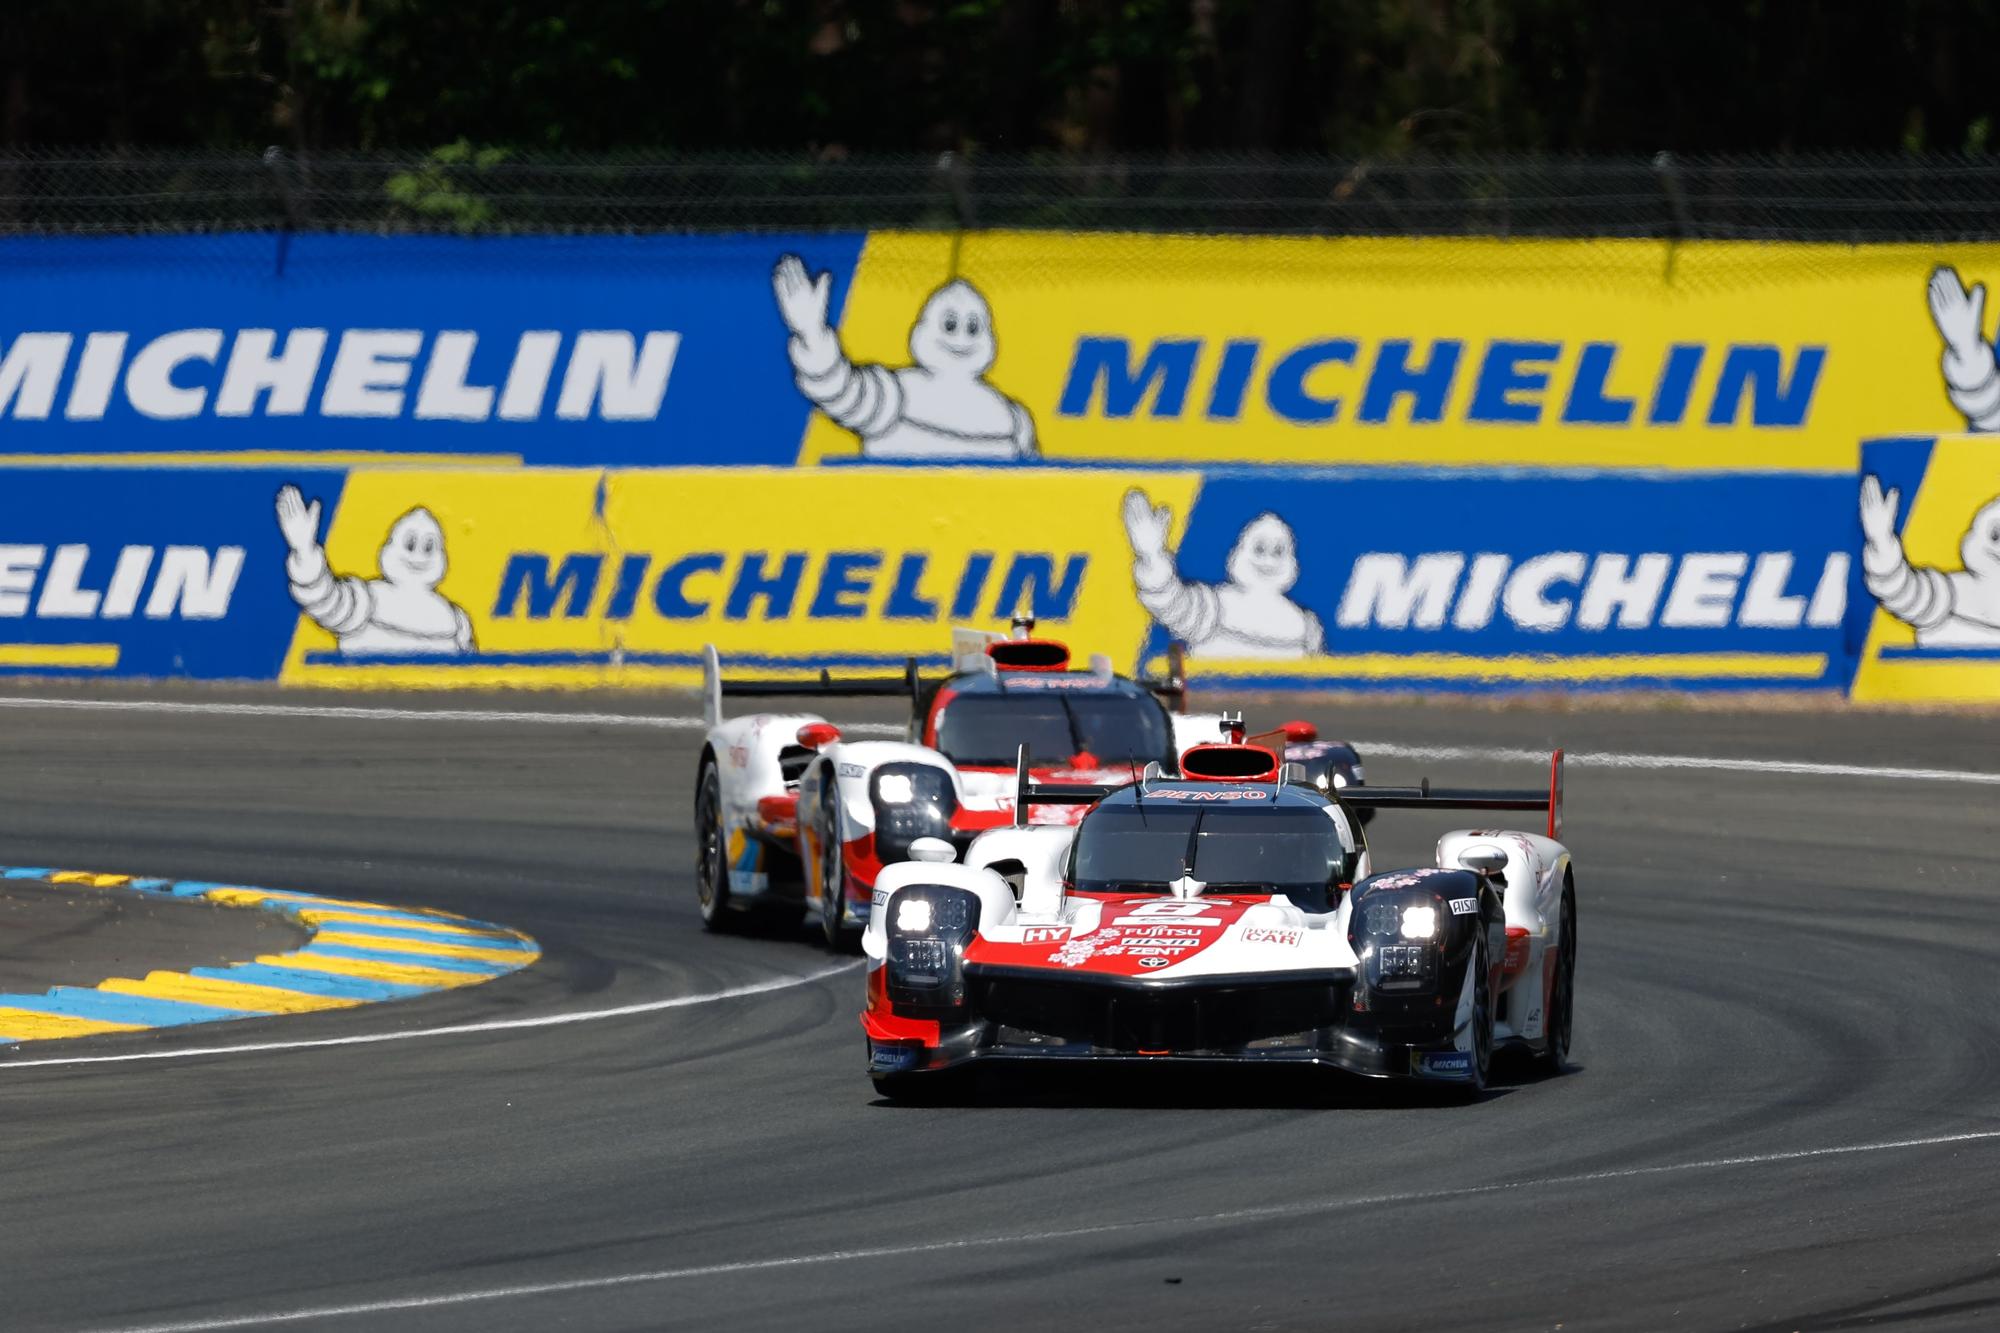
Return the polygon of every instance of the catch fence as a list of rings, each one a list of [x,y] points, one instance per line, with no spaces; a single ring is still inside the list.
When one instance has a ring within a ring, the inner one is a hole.
[[[817,160],[775,156],[515,156],[494,150],[447,149],[428,154],[295,154],[273,149],[235,154],[134,152],[0,154],[0,233],[93,235],[232,231],[489,234],[593,234],[811,232],[895,228],[1407,236],[1600,237],[1868,242],[2000,240],[2000,158],[1895,155],[1578,158],[1534,156],[1378,160],[1227,157],[1012,157],[958,154]]]

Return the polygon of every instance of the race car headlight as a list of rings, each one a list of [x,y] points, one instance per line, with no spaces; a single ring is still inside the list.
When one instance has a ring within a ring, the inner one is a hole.
[[[1376,948],[1377,974],[1382,981],[1420,980],[1424,977],[1427,948],[1419,945],[1383,945]]]
[[[1435,988],[1440,970],[1440,951],[1437,945],[1441,919],[1435,900],[1431,895],[1376,891],[1355,904],[1350,931],[1350,941],[1360,962],[1368,988],[1380,993],[1421,992]]]
[[[1397,936],[1401,934],[1403,904],[1394,900],[1375,900],[1367,903],[1361,910],[1363,933],[1370,936]]]
[[[952,818],[957,809],[957,800],[949,772],[931,765],[911,763],[886,764],[875,771],[870,780],[870,795],[875,817],[875,847],[877,856],[884,864],[910,859],[910,844],[920,837],[950,838]]]
[[[899,932],[919,934],[927,933],[933,924],[933,908],[928,898],[907,895],[899,904],[896,920],[896,927]]]
[[[919,884],[898,891],[891,900],[893,908],[887,926],[886,985],[891,1004],[903,1009],[955,1008],[965,1002],[965,987],[962,969],[963,952],[976,932],[979,916],[979,898],[967,890]]]

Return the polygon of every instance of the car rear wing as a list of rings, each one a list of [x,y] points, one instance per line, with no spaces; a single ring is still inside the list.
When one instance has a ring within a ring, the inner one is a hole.
[[[1185,714],[1187,690],[1185,661],[1186,657],[1185,645],[1177,640],[1169,644],[1167,652],[1167,668],[1165,676],[1149,677],[1142,675],[1137,680],[1141,686],[1170,706],[1176,712]]]
[[[1015,826],[1028,824],[1028,810],[1035,805],[1092,805],[1131,784],[1055,783],[1036,783],[1030,777],[1031,764],[1029,747],[1023,743],[1017,751]]]
[[[1564,752],[1560,748],[1551,754],[1549,784],[1546,790],[1432,788],[1427,779],[1415,787],[1351,786],[1340,788],[1337,796],[1343,804],[1359,808],[1503,810],[1546,811],[1548,837],[1560,838],[1562,826]]]
[[[703,647],[703,694],[706,723],[711,728],[722,722],[722,700],[726,697],[798,697],[803,698],[908,697],[914,705],[922,687],[916,658],[908,658],[899,676],[835,677],[823,668],[816,677],[771,678],[723,677],[718,652],[712,644]]]

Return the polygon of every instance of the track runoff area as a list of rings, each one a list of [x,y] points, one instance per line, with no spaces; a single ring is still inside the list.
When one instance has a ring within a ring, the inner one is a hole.
[[[533,967],[414,1000],[192,1028],[33,1043],[0,1055],[0,1094],[9,1123],[8,1327],[65,1329],[876,1326],[913,1300],[964,1325],[1363,1327],[1990,1327],[2000,1295],[1990,1239],[2000,1228],[2000,1084],[1993,905],[2000,888],[2000,721],[1959,717],[1284,705],[1362,746],[1373,779],[1505,784],[1557,742],[1571,754],[1567,825],[1582,900],[1575,1073],[1505,1083],[1474,1106],[1431,1106],[1322,1080],[1089,1077],[1001,1082],[976,1104],[915,1110],[877,1102],[863,1070],[855,967],[800,937],[715,939],[698,927],[688,800],[701,731],[686,701],[386,698],[361,704],[160,691],[107,697],[8,695],[0,860],[258,885],[497,923],[542,947]],[[1439,828],[1392,811],[1370,828],[1386,859],[1421,860]],[[893,711],[852,707],[839,722],[893,728]]]

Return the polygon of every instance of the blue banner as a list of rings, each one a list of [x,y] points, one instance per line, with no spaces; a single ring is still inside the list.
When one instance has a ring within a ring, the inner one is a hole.
[[[285,546],[274,538],[273,502],[281,486],[296,482],[337,506],[345,480],[341,473],[305,469],[271,472],[223,469],[122,469],[0,470],[0,669],[29,675],[170,677],[275,680],[299,615],[284,574]]]
[[[797,390],[773,293],[773,262],[788,253],[822,276],[826,321],[837,324],[864,237],[848,236],[505,238],[244,235],[0,240],[0,455],[336,453],[455,455],[559,465],[793,464],[812,404]]]
[[[1259,473],[1209,474],[1177,548],[1168,551],[1163,535],[1173,516],[1127,497],[1135,590],[1156,621],[1146,647],[1150,658],[1178,637],[1221,678],[1249,683],[1400,687],[1455,683],[1465,686],[1827,686],[1847,683],[1855,655],[1842,630],[1850,590],[1853,479],[1837,475],[1656,476],[1512,473]]]

